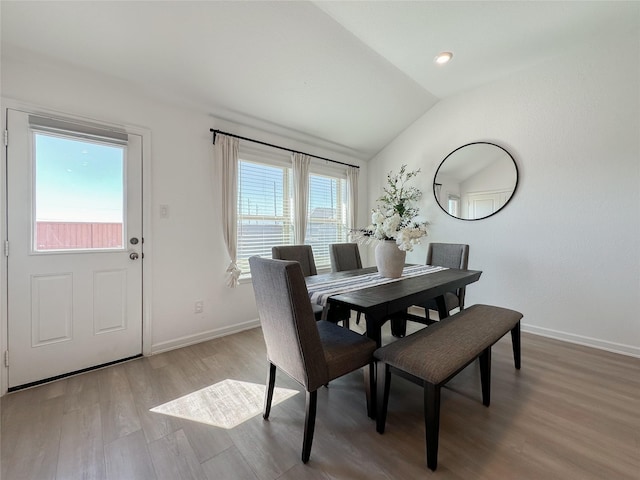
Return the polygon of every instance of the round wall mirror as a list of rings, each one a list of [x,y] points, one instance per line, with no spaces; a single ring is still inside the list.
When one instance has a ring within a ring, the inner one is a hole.
[[[440,207],[448,214],[456,218],[466,220],[476,220],[486,218],[496,213],[506,205],[514,194],[518,181],[518,172],[516,164],[511,154],[501,147],[495,144],[487,142],[474,142],[460,147],[453,151],[442,161],[435,174],[433,187],[436,200]]]

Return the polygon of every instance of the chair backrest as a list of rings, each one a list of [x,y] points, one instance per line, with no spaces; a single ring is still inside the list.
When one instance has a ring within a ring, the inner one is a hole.
[[[362,264],[358,246],[356,243],[337,243],[335,244],[330,244],[330,259],[333,272],[337,272],[349,270],[353,270],[362,268]]]
[[[468,265],[469,245],[465,244],[431,243],[428,246],[426,265],[435,265],[450,268],[467,269]]]
[[[306,276],[317,275],[317,271],[313,254],[312,247],[309,245],[286,245],[284,246],[276,246],[272,247],[272,258],[275,259],[295,261],[299,263],[302,269],[303,275]]]
[[[329,382],[328,370],[320,337],[310,302],[304,277],[299,263],[294,261],[273,260],[254,256],[249,259],[252,280],[258,313],[264,337],[269,361],[303,385],[309,392]]]
[[[432,265],[441,266],[449,268],[468,269],[469,244],[430,243],[428,247],[426,265]],[[460,307],[461,311],[464,307],[464,302],[466,294],[466,287],[462,287],[453,292],[457,298],[457,305],[452,305],[452,307]],[[455,296],[452,300],[455,300]]]

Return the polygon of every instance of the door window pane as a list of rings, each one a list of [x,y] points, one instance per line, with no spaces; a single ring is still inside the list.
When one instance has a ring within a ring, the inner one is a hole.
[[[76,139],[71,137],[34,132],[34,182],[35,204],[34,247],[35,251],[109,249],[124,249],[124,168],[125,146]]]

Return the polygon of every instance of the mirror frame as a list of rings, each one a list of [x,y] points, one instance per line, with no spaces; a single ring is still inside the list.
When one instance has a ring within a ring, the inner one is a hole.
[[[468,143],[457,148],[450,152],[440,163],[434,175],[433,186],[433,192],[436,202],[441,209],[449,216],[456,219],[466,221],[476,221],[489,218],[499,212],[507,206],[514,196],[519,182],[519,172],[517,164],[513,156],[504,148],[494,143],[485,141],[477,141]],[[466,147],[473,145],[477,145],[480,144],[489,145],[498,148],[508,155],[512,162],[515,172],[515,184],[512,193],[503,205],[492,213],[483,217],[477,218],[463,218],[452,215],[441,204],[436,191],[436,186],[439,185],[436,181],[439,172],[441,168],[447,160],[450,157],[458,151]]]

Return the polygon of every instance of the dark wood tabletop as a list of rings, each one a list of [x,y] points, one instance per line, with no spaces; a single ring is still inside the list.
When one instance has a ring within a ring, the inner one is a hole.
[[[409,277],[393,282],[335,295],[328,298],[329,308],[333,305],[342,305],[352,310],[364,313],[366,321],[367,336],[375,340],[380,347],[381,341],[381,328],[384,323],[398,315],[406,314],[406,310],[411,306],[423,303],[430,299],[435,298],[439,308],[440,318],[445,318],[448,314],[444,304],[443,294],[448,291],[452,291],[479,280],[482,272],[473,270],[448,269],[417,276]],[[357,270],[329,273],[306,277],[307,284],[311,286],[315,283],[325,282],[330,280],[376,272],[376,266]]]

